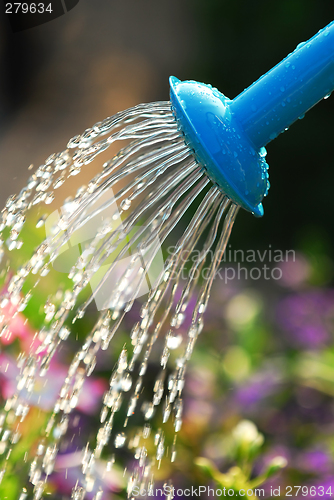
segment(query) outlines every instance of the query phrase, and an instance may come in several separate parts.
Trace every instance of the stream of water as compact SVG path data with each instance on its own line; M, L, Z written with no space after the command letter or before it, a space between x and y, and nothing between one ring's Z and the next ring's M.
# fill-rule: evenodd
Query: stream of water
M74 354L49 418L40 431L39 445L25 459L29 464L29 472L18 498L39 500L45 495L61 444L68 433L69 418L79 403L87 379L98 368L100 351L113 352L113 341L136 300L140 300L140 315L129 331L128 341L120 351L115 365L111 363L109 387L102 398L100 406L100 423L94 439L89 439L82 453L83 479L73 484L71 499L82 500L93 490L96 478L96 461L103 457L108 470L126 453L127 494L131 498L134 487L152 490L156 471L163 459L174 462L177 452L176 437L182 426L182 395L187 367L197 339L203 328L203 318L208 302L212 283L224 252L238 209L207 177L204 169L196 161L179 130L168 101L147 105L140 105L100 122L70 140L65 150L48 158L30 177L27 184L18 195L9 198L1 214L0 228L3 235L1 254L6 267L6 255L25 244L20 234L27 216L36 206L52 203L57 189L116 141L124 140L127 144L102 167L100 173L85 186L80 187L74 197L65 200L57 216L39 218L37 227L44 227L46 235L29 260L13 275L6 271L10 279L2 294L0 306L3 310L11 303L17 314L23 312L33 296L37 294L52 267L56 268L68 242L86 242L68 273L72 285L45 296L43 325L36 333L35 340L29 352L23 352L17 360L20 372L15 393L7 400L1 415L1 479L6 475L8 459L20 442L20 429L30 411L32 397L40 380L47 380L50 364L68 338L77 322L85 322L87 311L94 306L98 311L96 322ZM158 359L159 368L150 396L143 392L152 356ZM172 238L175 250L166 257L161 248ZM165 425L174 425L174 439L166 443ZM10 324L3 324L1 336L10 335ZM152 418L161 423L152 438ZM209 263L211 271L203 278L200 271ZM103 491L102 487L95 493L94 500L102 499ZM190 257L198 247L200 251L195 260ZM82 302L80 297L86 289L91 289ZM185 317L191 318L184 334ZM26 283L32 283L30 291L25 289Z

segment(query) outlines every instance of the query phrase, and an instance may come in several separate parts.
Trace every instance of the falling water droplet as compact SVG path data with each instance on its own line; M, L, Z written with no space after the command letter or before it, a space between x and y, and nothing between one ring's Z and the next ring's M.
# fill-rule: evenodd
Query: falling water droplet
M115 441L114 443L116 448L120 448L123 447L126 441L126 437L125 433L120 433L115 436Z
M176 335L169 335L167 338L167 347L172 350L177 349L180 345L182 341L182 335L180 334Z

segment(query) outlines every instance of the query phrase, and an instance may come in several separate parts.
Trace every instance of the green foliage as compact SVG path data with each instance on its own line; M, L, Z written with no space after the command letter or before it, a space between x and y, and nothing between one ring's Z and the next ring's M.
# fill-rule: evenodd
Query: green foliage
M256 500L255 490L271 477L287 465L286 460L282 457L278 456L271 460L261 475L251 479L251 475L254 461L260 451L264 441L263 435L259 433L255 425L250 420L243 420L232 430L233 442L233 460L237 465L232 466L226 473L221 473L214 464L213 462L206 458L202 457L196 459L195 463L201 470L204 476L213 480L219 489L233 490L234 497L239 498L245 498L251 500ZM250 496L245 492L253 492ZM239 495L240 490L244 491Z

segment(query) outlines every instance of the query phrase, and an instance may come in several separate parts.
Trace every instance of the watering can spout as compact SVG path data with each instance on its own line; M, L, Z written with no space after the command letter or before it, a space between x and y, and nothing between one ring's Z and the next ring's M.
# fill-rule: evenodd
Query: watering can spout
M294 51L278 64L235 98L231 104L230 109L241 125L243 130L257 149L267 144L285 130L299 118L303 118L304 114L322 99L330 94L334 88L334 21L307 41L300 43Z
M334 88L334 21L307 42L300 43L293 52L239 95L232 101L210 85L192 81L182 82L174 77L170 77L171 100L176 117L182 131L200 163L205 167L211 180L236 203L257 216L263 216L262 198L267 194L270 185L268 178L268 165L265 160L266 151L264 146L274 139L318 102L330 94Z

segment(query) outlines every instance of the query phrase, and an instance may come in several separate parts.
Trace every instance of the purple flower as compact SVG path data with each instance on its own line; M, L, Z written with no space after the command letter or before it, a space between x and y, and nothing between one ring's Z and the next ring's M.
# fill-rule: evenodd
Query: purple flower
M329 341L333 330L334 308L334 290L319 290L291 295L282 300L277 307L277 315L279 323L287 334L288 339L293 345L314 349L319 348Z
M235 400L240 406L248 408L256 405L264 399L272 394L277 392L281 380L281 376L278 372L271 370L265 370L265 371L256 373L250 380L236 390Z
M303 471L310 473L324 474L329 473L332 467L332 461L330 456L324 451L319 449L317 450L313 450L305 452L299 457L298 461L298 468Z
M332 500L334 493L334 476L325 475L324 477L319 480L310 482L308 486L308 490L309 492L308 496L302 497L308 500L311 500L315 498L320 498L323 500Z

